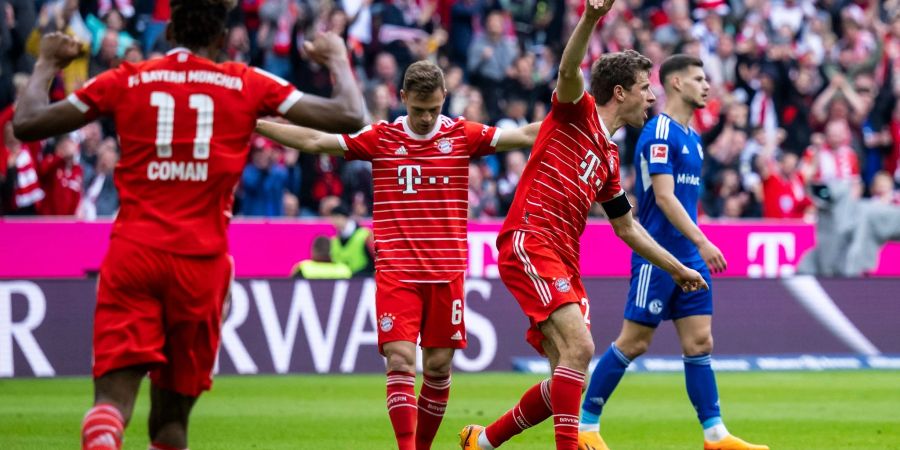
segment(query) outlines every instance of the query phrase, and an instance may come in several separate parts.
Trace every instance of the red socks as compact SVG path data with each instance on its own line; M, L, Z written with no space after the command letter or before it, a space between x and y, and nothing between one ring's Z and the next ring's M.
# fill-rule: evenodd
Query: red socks
M388 412L396 437L399 450L415 450L415 436L416 422L418 409L416 403L415 390L415 373L392 371L387 373L386 391Z
M578 450L578 432L580 404L585 375L581 372L562 366L557 366L553 374L550 390L550 395L553 414L557 450Z
M552 414L551 405L550 379L547 379L533 386L523 395L518 404L486 428L485 435L489 442L496 448L514 436L548 418ZM580 394L576 399L576 406L580 398Z
M443 418L450 392L451 380L450 376L435 378L425 375L418 399L418 418L415 436L417 450L430 450L432 443Z
M120 450L123 438L124 422L122 415L117 408L110 404L97 404L88 411L83 419L82 428L82 450Z

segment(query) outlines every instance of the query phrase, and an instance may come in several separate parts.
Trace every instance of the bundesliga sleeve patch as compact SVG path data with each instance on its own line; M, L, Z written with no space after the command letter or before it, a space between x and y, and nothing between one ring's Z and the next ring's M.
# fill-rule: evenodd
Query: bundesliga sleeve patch
M667 144L655 144L650 146L650 163L659 163L666 164L668 161L668 153L669 149Z

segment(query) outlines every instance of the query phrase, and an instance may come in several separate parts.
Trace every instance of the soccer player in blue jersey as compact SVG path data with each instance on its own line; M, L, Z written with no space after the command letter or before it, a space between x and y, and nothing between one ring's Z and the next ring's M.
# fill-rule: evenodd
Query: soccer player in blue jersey
M709 88L701 59L679 53L666 59L660 67L660 79L665 88L666 104L663 113L651 120L644 126L635 150L636 188L639 220L653 238L687 266L700 272L711 287L710 271L719 272L726 268L726 261L721 252L703 233L696 224L703 156L700 135L688 125L695 110L705 106ZM618 337L602 356L592 375L582 407L578 449L589 450L607 450L599 433L599 420L602 409L632 361L647 350L659 323L664 320L673 320L682 348L687 391L704 429L704 450L768 449L767 446L750 444L730 434L725 427L721 417L715 376L710 364L710 354L712 350L711 319L713 308L711 289L684 293L665 273L634 252L632 259L632 277L623 326Z

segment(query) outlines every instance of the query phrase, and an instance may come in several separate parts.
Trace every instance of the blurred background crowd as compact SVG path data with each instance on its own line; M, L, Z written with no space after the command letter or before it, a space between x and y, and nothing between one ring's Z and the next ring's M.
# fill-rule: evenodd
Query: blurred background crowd
M709 104L695 115L692 126L702 134L705 154L701 216L716 218L789 218L814 220L815 208L806 185L839 181L851 186L851 196L900 205L900 0L619 0L593 36L583 68L603 53L635 48L659 65L671 53L688 53L702 58L712 87ZM514 127L542 119L547 114L561 50L584 8L584 0L238 0L226 40L225 58L259 66L295 84L301 91L330 96L330 74L303 55L302 41L325 29L345 37L355 74L365 96L370 121L392 120L405 112L398 96L404 68L418 59L433 59L445 70L448 94L443 113L501 127ZM168 0L0 0L0 124L3 132L0 159L0 214L76 216L87 220L114 215L119 205L112 177L119 152L112 121L95 122L74 133L44 142L17 142L9 126L17 94L31 71L41 34L61 29L85 42L85 54L62 72L52 86L53 99L61 99L95 75L124 62L134 62L163 55L169 48L164 32L169 13ZM302 154L259 137L252 140L250 157L236 194L235 215L271 217L326 217L339 204L355 217L369 217L372 203L371 170L369 163ZM475 161L470 166L469 197L471 218L504 217L526 163L529 148ZM626 189L633 188L633 152L639 129L622 129L614 138L621 150ZM651 76L659 112L666 102L656 73Z

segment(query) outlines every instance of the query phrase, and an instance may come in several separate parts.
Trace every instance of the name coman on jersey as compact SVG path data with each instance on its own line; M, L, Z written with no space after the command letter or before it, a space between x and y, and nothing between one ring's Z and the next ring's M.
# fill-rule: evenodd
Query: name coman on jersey
M455 120L440 115L433 130L425 135L416 134L408 126L407 117L403 116L390 123L383 121L365 128L358 133L339 136L346 158L371 161L373 165L374 203L373 223L376 254L376 269L406 282L436 282L453 280L467 269L468 170L470 158L493 153L500 135L499 129L460 118Z
M178 254L209 255L227 252L226 230L233 201L233 193L248 156L250 138L257 117L286 113L303 95L285 81L264 71L236 63L218 64L196 56L184 49L177 49L162 57L136 64L125 63L96 77L68 97L68 101L91 119L100 116L113 116L120 139L122 156L113 176L122 202L113 229L113 235Z

